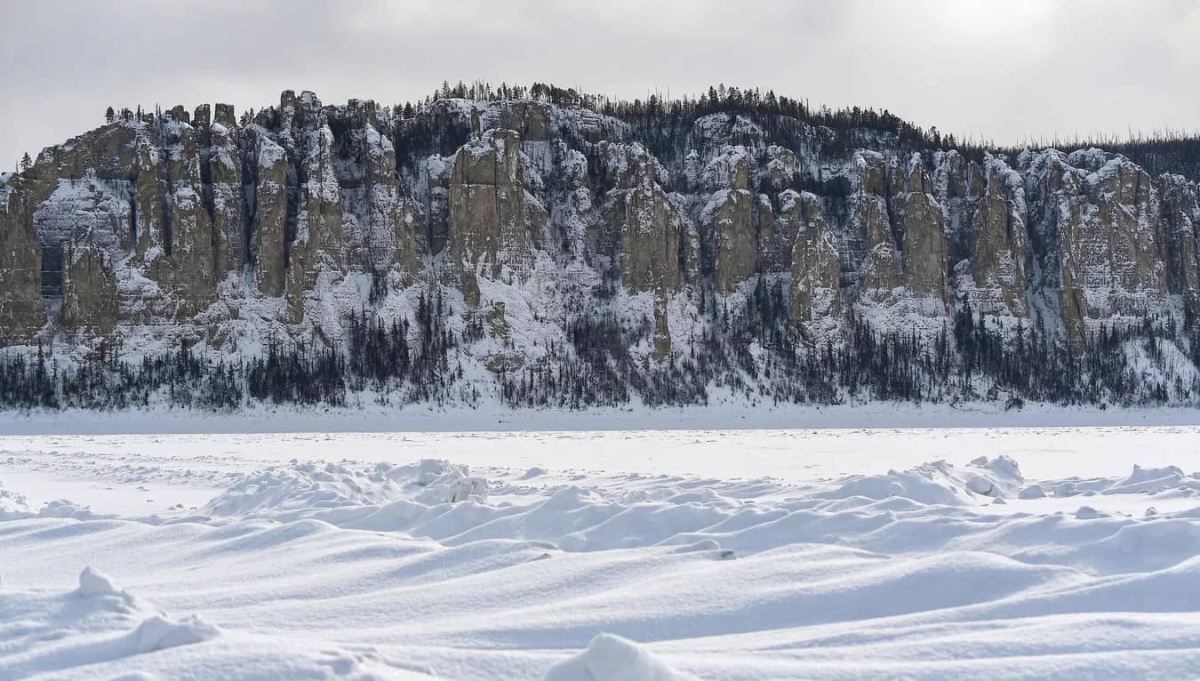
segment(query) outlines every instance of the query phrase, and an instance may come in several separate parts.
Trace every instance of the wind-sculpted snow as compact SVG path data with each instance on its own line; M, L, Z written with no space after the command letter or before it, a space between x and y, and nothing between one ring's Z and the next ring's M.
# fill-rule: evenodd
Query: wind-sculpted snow
M554 667L546 677L546 681L693 681L695 677L671 670L647 650L624 638L608 634L601 634L593 638L583 653Z
M24 495L5 488L0 480L0 520L9 520L34 515L34 511L30 506L28 499Z
M37 516L42 517L53 517L87 519L93 515L88 507L75 504L69 501L60 499L49 501L37 508L33 506L25 495L5 488L4 484L0 480L0 521L18 519Z
M94 668L126 661L130 657L204 642L220 637L220 629L195 616L175 619L117 586L110 577L89 567L79 574L79 588L66 594L0 591L0 612L8 616L0 625L0 670L6 678L56 678L69 677L80 668Z
M949 458L889 470L829 460L819 444L773 452L779 465L755 471L777 477L706 476L657 472L652 460L665 454L628 434L531 434L494 438L488 466L437 458L414 459L399 451L437 455L453 450L410 435L373 455L363 436L313 436L336 460L271 458L310 452L293 441L263 436L208 447L210 457L191 457L192 440L67 438L11 440L8 477L21 487L21 512L0 523L0 678L158 678L547 679L551 681L677 681L699 679L1193 678L1200 668L1200 476L1176 465L1137 466L1134 450L1121 455L1122 472L1078 430L1072 437L1049 434L987 441ZM619 469L600 459L602 470L520 462L540 439L577 448L596 438L624 451ZM47 517L46 490L78 492L101 518ZM1045 450L1073 442L1076 449L1057 451L1080 476L1043 477ZM152 497L142 513L110 513L127 503L96 486ZM888 439L928 453L937 434L895 431ZM1183 441L1141 430L1143 439L1168 452ZM720 433L675 436L693 448ZM726 448L734 471L751 451ZM90 468L72 469L63 460L87 456ZM209 500L177 504L203 490ZM808 462L809 469L788 468L790 458Z
M338 464L292 463L288 466L273 468L246 476L203 508L203 512L215 516L226 517L297 516L320 509L355 507L382 503L403 496L417 502L440 503L486 498L487 486L483 480L468 476L469 468L435 460L424 460L412 466L392 466L380 463L368 471L355 471Z

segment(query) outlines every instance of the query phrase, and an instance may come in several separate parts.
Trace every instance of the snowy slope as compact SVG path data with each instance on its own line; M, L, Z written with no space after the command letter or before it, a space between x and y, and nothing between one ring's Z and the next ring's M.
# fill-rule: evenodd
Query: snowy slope
M0 439L0 678L79 679L373 678L530 679L577 681L709 679L1192 678L1200 673L1200 477L1195 474L1195 427L1094 429L430 433L189 436L43 436Z

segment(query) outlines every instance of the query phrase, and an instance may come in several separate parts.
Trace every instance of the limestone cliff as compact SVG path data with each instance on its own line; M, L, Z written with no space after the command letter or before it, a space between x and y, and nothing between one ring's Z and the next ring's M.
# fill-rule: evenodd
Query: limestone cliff
M488 366L520 367L558 353L583 314L613 319L610 339L647 366L688 356L713 333L740 334L729 322L753 313L771 324L778 313L811 344L844 345L858 324L932 344L964 310L998 329L1039 329L1075 354L1088 352L1100 336L1170 320L1180 354L1192 352L1184 334L1200 316L1200 191L1194 176L1152 172L1130 158L1097 150L953 150L912 144L881 127L843 131L773 113L607 115L595 108L535 101L439 99L407 112L360 100L330 107L311 93L286 91L277 104L240 119L229 104L128 115L40 154L30 169L0 180L0 341L6 345L73 344L117 337L133 348L202 340L223 353L285 339L342 348L350 313L412 319L418 296L448 295L455 334L484 318L496 332L464 343L464 356Z

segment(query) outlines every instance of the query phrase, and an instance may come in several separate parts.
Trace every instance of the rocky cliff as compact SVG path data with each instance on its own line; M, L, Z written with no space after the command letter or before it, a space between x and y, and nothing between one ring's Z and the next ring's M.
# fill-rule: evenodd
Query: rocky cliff
M1192 323L1200 314L1200 190L1196 178L1167 172L1153 175L1129 158L1100 150L962 150L933 145L917 148L885 130L839 131L784 115L733 108L701 115L609 116L588 108L528 100L435 99L407 116L367 101L327 107L312 93L285 92L278 103L241 122L226 103L123 118L41 153L31 168L0 183L0 343L10 346L48 345L75 357L117 343L129 357L185 346L212 357L251 356L276 343L350 353L351 317L415 322L419 297L447 301L439 311L465 381L502 392L515 372L566 365L590 356L579 335L604 320L603 349L633 386L652 386L657 368L685 366L701 348L724 347L744 357L725 374L688 375L766 395L773 366L857 345L856 328L904 339L916 372L946 384L960 367L969 375L976 326L1006 348L1033 333L1064 353L1066 369L1087 373L1086 358L1118 337L1131 392L1150 386L1189 400L1198 396Z

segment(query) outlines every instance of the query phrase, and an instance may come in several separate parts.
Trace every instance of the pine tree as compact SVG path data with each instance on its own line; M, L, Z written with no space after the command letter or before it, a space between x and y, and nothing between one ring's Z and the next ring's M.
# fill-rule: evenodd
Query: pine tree
M22 171L27 171L33 166L33 162L28 152L25 152L20 162L20 167Z
M106 109L105 116L106 123L110 124L114 122L116 117L114 109L110 106Z

